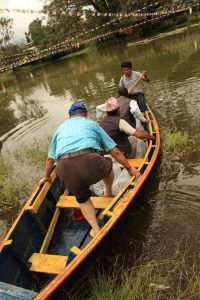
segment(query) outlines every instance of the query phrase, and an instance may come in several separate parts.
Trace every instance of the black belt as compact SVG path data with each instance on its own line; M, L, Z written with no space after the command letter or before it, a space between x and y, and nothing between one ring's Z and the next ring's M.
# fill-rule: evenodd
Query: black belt
M91 148L86 148L88 149L84 149L74 152L68 153L62 154L64 155L59 156L59 160L65 159L66 158L70 158L80 156L84 154L95 152L97 152L96 150Z

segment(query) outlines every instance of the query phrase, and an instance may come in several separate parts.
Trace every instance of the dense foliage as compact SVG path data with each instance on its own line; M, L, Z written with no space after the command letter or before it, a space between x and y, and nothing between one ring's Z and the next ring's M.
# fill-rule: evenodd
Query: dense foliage
M9 44L9 42L11 39L13 35L12 28L12 24L13 20L8 18L2 17L0 19L0 48L5 47Z
M76 38L77 34L81 32L84 32L95 27L95 26L103 24L111 20L111 18L107 16L90 17L85 19L75 15L83 11L83 10L87 11L90 10L102 13L107 13L114 12L112 13L123 12L132 12L138 9L151 4L151 5L157 1L153 1L145 0L147 1L137 0L139 1L121 0L118 1L114 0L72 0L68 1L64 0L54 0L49 4L44 6L43 11L47 16L47 22L45 28L41 23L34 21L30 24L29 29L29 34L34 44L39 46L43 46L45 40L46 45L55 44L56 42L64 40L68 38ZM112 24L110 27L109 29L112 29Z

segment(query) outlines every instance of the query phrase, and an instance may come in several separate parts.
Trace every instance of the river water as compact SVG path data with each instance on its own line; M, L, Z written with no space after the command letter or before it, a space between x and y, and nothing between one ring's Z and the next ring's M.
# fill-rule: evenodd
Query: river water
M184 30L171 34L161 35L136 43L122 44L96 50L71 58L55 61L45 64L23 68L13 74L11 78L0 84L0 133L2 145L1 151L3 156L9 149L13 151L24 145L53 134L58 125L67 117L67 112L72 100L82 100L87 104L91 117L94 118L96 105L103 103L108 96L117 95L117 87L121 75L120 64L124 59L132 60L134 70L147 70L151 80L150 84L144 83L144 90L148 101L156 116L161 132L161 138L165 132L177 129L182 132L199 133L200 125L199 111L200 107L200 27L194 27L189 30ZM122 255L126 254L126 260L130 266L136 253L139 248L147 258L159 258L161 252L169 256L179 247L183 240L187 240L187 249L195 256L196 251L199 247L198 233L200 229L200 154L197 148L196 153L183 161L166 161L162 152L156 168L153 172L153 178L141 197L145 201L137 213L130 213L124 226L116 233L111 252ZM6 222L7 218L14 217L17 211L11 210L8 214L2 208L0 215L1 233L7 231Z

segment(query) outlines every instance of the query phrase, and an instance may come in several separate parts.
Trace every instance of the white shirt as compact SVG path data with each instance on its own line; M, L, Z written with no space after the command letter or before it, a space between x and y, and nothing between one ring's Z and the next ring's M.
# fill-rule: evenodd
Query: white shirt
M134 71L132 71L132 73L130 77L126 77L124 74L121 78L119 84L120 87L124 87L128 89L128 90L132 87L135 82L142 74L142 73ZM132 94L140 92L142 93L142 85L140 81L136 86L130 93Z
M130 136L131 135L133 135L136 131L136 129L134 128L127 122L123 119L120 119L119 126L120 131L121 131Z

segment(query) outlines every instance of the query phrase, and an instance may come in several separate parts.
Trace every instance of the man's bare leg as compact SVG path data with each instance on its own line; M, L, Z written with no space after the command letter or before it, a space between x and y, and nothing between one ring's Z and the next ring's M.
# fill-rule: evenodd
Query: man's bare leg
M92 228L92 230L90 232L91 237L94 237L100 230L100 228L97 221L96 216L96 212L94 207L91 201L91 199L88 199L87 201L83 203L79 203L80 207L81 210L85 218Z
M104 197L112 197L112 186L114 178L114 174L113 169L112 169L108 176L103 179L103 181L105 185L104 193Z

